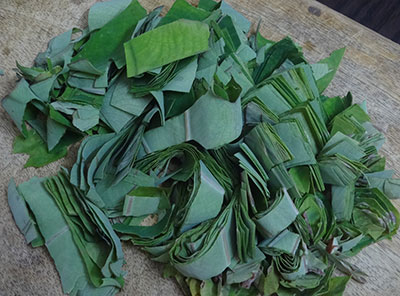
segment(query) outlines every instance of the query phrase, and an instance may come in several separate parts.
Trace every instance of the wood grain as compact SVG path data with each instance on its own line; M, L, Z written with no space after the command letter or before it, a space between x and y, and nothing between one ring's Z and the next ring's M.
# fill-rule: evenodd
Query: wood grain
M387 140L382 152L387 158L388 167L400 171L400 46L317 2L309 0L227 0L230 4L253 22L262 21L261 31L266 37L277 40L288 34L302 46L306 55L312 62L328 55L332 50L346 46L347 51L340 69L334 81L327 91L328 95L342 95L351 90L357 102L367 101L372 119L378 128L386 134ZM11 146L17 130L3 110L1 110L0 123L0 223L0 295L62 295L60 282L53 263L44 248L34 249L27 246L14 223L6 201L6 186L12 176L19 184L35 175L46 176L56 172L60 164L70 166L75 157L74 148L66 159L41 169L23 169L27 156L11 154ZM74 26L82 26L86 21L88 8L96 1L93 0L1 0L0 15L0 66L5 72L5 76L0 77L0 97L9 93L15 85L16 78L13 69L17 60L24 65L30 65L38 52L44 50L49 39ZM351 281L344 295L373 295L392 296L399 295L400 285L400 235L396 235L392 241L384 241L366 249L351 261L369 274L367 283L363 285ZM149 260L147 256L131 245L124 245L128 274L125 287L120 295L181 295L178 287L173 281L161 278L160 266ZM142 0L143 4L148 10L163 4L169 7L173 0ZM400 202L395 201L396 206L400 209Z

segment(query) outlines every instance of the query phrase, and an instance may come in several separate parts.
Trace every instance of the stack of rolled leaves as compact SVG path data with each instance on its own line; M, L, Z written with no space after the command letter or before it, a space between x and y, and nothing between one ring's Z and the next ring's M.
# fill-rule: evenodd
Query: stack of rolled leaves
M344 52L342 48L314 65L306 61L299 46L289 38L276 42L266 39L257 30L250 32L251 23L224 1L201 0L196 8L183 0L177 0L165 15L161 16L162 6L148 13L136 0L112 0L95 4L89 11L87 29L71 29L51 40L46 51L38 55L32 68L18 65L19 85L1 103L21 132L14 142L14 152L30 154L27 166L40 167L65 156L69 145L81 141L76 161L71 169L62 168L56 176L31 180L17 186L11 180L8 192L9 204L18 227L32 247L46 245L60 275L64 292L73 295L115 295L124 285L122 241L129 241L147 251L154 260L165 264L164 275L174 277L187 295L341 295L350 278L361 282L365 281L364 273L345 260L370 244L394 236L399 226L399 213L389 200L400 196L400 182L392 178L394 172L385 170L385 158L377 154L385 138L371 123L365 104L353 104L350 92L344 97L328 97L322 94L334 76Z

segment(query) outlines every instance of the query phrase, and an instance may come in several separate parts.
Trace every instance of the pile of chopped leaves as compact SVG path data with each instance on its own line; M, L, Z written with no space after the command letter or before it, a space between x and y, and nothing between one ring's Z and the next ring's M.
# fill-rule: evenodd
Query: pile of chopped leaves
M249 34L251 23L224 1L203 0L195 7L182 0L177 0L164 17L160 16L162 6L148 13L136 0L113 0L95 4L89 11L88 28L70 30L51 40L46 51L39 54L32 68L17 65L20 79L15 90L1 102L21 132L14 142L14 152L30 154L27 166L39 167L64 157L69 145L81 141L76 161L71 169L62 168L56 176L32 179L18 186L11 180L8 191L9 204L18 227L32 247L46 246L60 275L64 292L73 295L114 295L123 287L126 274L123 270L124 257L120 241L129 241L147 251L154 260L165 264L164 276L174 277L187 295L341 295L349 279L364 282L364 273L345 260L370 244L394 236L399 226L399 213L389 200L400 196L400 182L392 178L393 171L385 171L385 158L377 154L384 141L383 135L371 124L365 104L353 104L351 93L343 97L328 97L322 94L334 76L344 52L342 48L314 65L306 61L299 46L289 38L276 42L264 38L257 30ZM343 276L333 276L335 269Z

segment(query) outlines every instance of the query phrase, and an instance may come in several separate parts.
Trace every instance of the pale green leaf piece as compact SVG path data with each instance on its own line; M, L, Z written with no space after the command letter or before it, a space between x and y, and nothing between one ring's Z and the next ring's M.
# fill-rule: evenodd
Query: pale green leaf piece
M113 60L116 64L118 68L122 68L125 64L123 52L123 43L129 40L133 32L135 27L139 20L146 16L146 11L139 3L137 0L132 0L130 4L115 17L106 24L99 30L93 33L91 37L78 54L73 57L72 62L86 59L91 62L92 65L102 72L106 70L109 60Z
M94 66L89 60L85 59L81 59L71 63L68 66L70 70L80 72L82 72L78 74L82 75L82 73L89 74L88 76L83 76L88 78L94 76L98 76L102 75L102 71L101 71ZM73 73L70 75L77 75L77 73Z
M47 138L46 136L48 151L50 151L59 143L61 139L64 135L67 129L66 126L65 126L54 120L49 117L48 117L46 122L46 126Z
M208 50L208 46L209 30L208 25L197 21L179 20L163 26L162 26L138 36L129 41L124 43L127 67L127 76L130 77L136 76L147 71L154 69L178 60L195 55ZM152 48L151 52L147 48Z
M250 30L251 24L252 23L241 14L230 6L226 1L221 1L221 5L220 8L222 12L222 14L227 15L229 15L242 31L246 33Z
M218 64L218 60L219 56L223 55L224 49L225 44L222 38L215 42L210 41L210 49L199 56L198 62L198 66L196 74L196 78L199 79L204 78L210 86L212 84L214 75L216 71Z
M149 152L164 149L168 147L188 141L195 140L204 147L208 149L216 148L234 140L240 135L242 128L242 117L240 103L240 99L233 103L214 96L210 91L197 100L193 106L188 109L185 113L172 118L166 121L165 125L151 130L145 133L143 143L145 150Z
M331 190L332 194L332 208L335 215L338 221L350 221L352 213L354 204L354 186L355 185L351 184L346 186L332 186Z
M245 261L237 260L234 258L226 273L226 280L227 284L242 283L252 278L254 274L258 273L260 266L261 262L266 258L264 254L260 250L260 249L256 247L254 257Z
M73 44L71 43L72 35L72 30L69 30L55 37L49 41L48 46L45 52L38 54L35 60L35 65L46 65L49 58L53 66L58 65L62 66L66 69L65 67L69 62L73 53Z
M94 107L90 105L85 105L87 106L82 106L77 108L72 115L73 121L73 125L82 131L86 131L95 126L99 123L99 110Z
M170 251L170 261L175 268L181 273L186 276L202 280L208 279L221 273L231 264L234 253L233 244L234 232L232 212L232 206L228 206L224 210L218 217L213 220L205 222L194 228L183 233L175 242Z
M191 228L201 223L217 216L220 211L224 198L225 191L201 160L200 162L200 170L194 173L193 189L186 206L184 210L185 212L182 227L183 231Z
M60 275L64 293L69 293L74 295L80 290L84 288L88 280L84 264L78 249L73 240L72 234L67 224L57 206L48 192L47 192L42 184L43 180L35 177L29 181L19 185L18 189L30 207L34 215L41 233L45 240L47 248L55 263L57 269ZM64 268L67 263L68 268Z
M245 142L257 158L258 160L266 171L271 170L275 166L291 160L293 159L293 156L285 144L270 124L266 123L260 123L255 127L245 136L244 140Z
M321 155L330 156L337 154L340 154L351 160L357 161L364 157L365 155L364 149L360 145L360 143L353 139L347 136L340 132L336 132L328 141L320 152Z
M165 85L162 89L162 91L172 91L188 93L191 89L194 81L196 77L196 73L198 65L197 57L194 57L191 62L177 73L175 77Z
M277 254L284 253L288 254L295 255L296 250L297 250L301 240L299 234L290 231L286 229L275 237L266 239L257 246L266 253L268 253L272 255Z
M400 180L398 179L392 178L393 172L389 171L384 171L382 172L378 172L365 174L365 176L368 182L370 187L379 189L391 199L396 199L400 198Z
M289 168L301 165L309 165L316 164L316 160L314 154L310 145L306 137L302 131L301 128L296 120L279 123L273 126L279 136L285 144L293 156L293 159L285 162L285 167Z
M206 18L210 16L210 12L207 11L200 8L196 8L184 0L176 0L169 10L167 14L162 18L158 25L158 26L162 26L170 23L180 19L186 19L196 21L202 21L206 19Z
M100 111L96 108L91 105L84 105L60 101L56 101L50 105L56 110L64 113L68 115L72 115L72 122L75 127L82 131L86 131L98 124L100 115Z
M326 89L336 73L336 72L343 57L345 52L345 48L344 48L333 51L330 56L326 58L319 61L318 63L311 65L318 88L318 91L321 93Z
M109 88L104 97L103 103L100 112L100 118L109 126L116 132L121 131L124 126L135 117L135 116L127 112L117 108L112 105L111 102L114 97L116 86L115 84ZM133 97L131 100L135 100Z
M44 244L43 238L36 222L30 213L26 203L23 197L19 193L17 189L16 185L13 179L9 183L7 192L8 196L8 203L12 213L15 221L19 229L24 236L27 243L29 244L31 243L33 247L39 246Z
M56 75L53 76L45 80L38 82L34 84L30 85L30 87L33 93L36 94L39 99L43 102L49 102L50 100L49 96L50 92L53 88L55 81L57 77Z
M131 82L130 80L123 76L121 76L115 83L116 85L111 98L110 101L111 106L133 115L138 116L142 113L151 100L151 98L147 97L136 97L130 92Z
M101 28L115 17L125 9L126 9L133 0L109 0L111 1L100 2L96 3L89 9L88 20L89 31L93 31Z
M169 207L168 196L166 191L155 187L138 187L133 190L127 194L124 201L123 214L125 216L133 216L138 217L155 213L159 210L161 210Z
M5 98L1 102L3 107L11 117L20 131L24 132L25 130L23 126L24 124L24 117L27 104L31 101L35 99L39 99L32 91L28 83L25 79L21 79L12 93Z
M274 237L283 230L287 228L296 218L299 213L291 198L286 190L282 190L277 192L275 202L264 212L258 213L255 218L255 222L259 231L266 237Z

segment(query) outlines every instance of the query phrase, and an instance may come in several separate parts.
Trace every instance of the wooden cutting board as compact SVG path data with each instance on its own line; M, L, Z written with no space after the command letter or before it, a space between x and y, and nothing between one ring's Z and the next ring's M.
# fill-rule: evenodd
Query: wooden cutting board
M344 95L351 89L356 102L367 101L372 120L381 131L385 133L387 141L381 152L387 157L388 168L400 171L400 46L340 14L315 1L307 0L227 0L231 5L255 23L261 20L261 33L269 39L278 40L288 34L303 47L305 55L312 62L326 56L335 49L347 46L347 51L337 75L327 92L328 95ZM35 175L46 176L56 172L60 164L67 166L72 164L76 154L74 148L66 159L37 170L22 168L28 157L11 154L12 141L18 131L1 108L0 126L0 295L62 295L61 284L52 261L45 248L32 249L25 244L23 237L17 230L7 204L6 187L11 177L15 178L17 184L27 180ZM86 23L88 8L96 1L92 0L1 0L0 11L0 68L5 70L5 76L0 77L0 97L9 93L15 85L16 79L13 69L17 60L24 65L30 65L38 52L44 50L48 41L53 37L73 27L79 27ZM400 236L396 235L392 241L384 241L368 248L350 261L369 274L366 284L362 285L351 281L344 295L370 295L393 296L400 294ZM123 248L126 256L128 274L125 287L120 295L182 295L175 281L161 278L161 266L151 261L144 253L126 243ZM163 4L169 8L173 0L141 0L142 4L149 10ZM400 202L395 201L396 206L400 209Z

